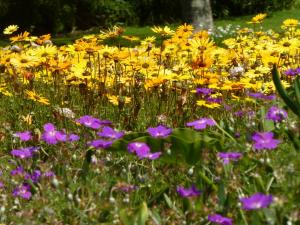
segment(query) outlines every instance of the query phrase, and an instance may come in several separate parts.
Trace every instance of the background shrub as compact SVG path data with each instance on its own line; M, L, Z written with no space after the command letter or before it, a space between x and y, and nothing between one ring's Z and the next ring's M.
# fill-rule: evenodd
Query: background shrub
M145 25L167 23L177 23L188 22L189 14L189 0L25 0L13 0L15 1L0 0L0 14L1 28L11 24L18 24L19 26L36 34L69 32L73 29L87 29L91 27L105 27L120 23L123 25ZM220 18L253 14L260 12L268 12L274 10L279 10L291 7L297 0L211 0L213 14L215 18Z

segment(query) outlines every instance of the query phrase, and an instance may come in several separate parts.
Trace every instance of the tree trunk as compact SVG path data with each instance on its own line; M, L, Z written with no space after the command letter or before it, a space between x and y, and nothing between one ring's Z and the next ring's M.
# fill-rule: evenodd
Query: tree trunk
M211 7L210 2L210 0L191 0L190 11L190 20L192 24L195 28L195 30L206 29L212 30L213 28L213 20Z

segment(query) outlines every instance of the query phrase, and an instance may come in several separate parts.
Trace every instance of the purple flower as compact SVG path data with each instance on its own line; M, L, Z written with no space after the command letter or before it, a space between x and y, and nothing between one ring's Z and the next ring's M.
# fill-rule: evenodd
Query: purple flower
M63 131L59 131L55 129L57 128L51 123L48 123L43 126L44 130L44 133L42 135L42 140L44 140L47 144L54 145L58 143L59 142L66 142L68 138L67 134Z
M273 199L272 195L265 195L261 193L257 193L247 198L240 198L241 203L244 210L252 210L264 208L268 207L271 203L272 203Z
M110 138L115 140L119 139L124 136L124 132L121 132L115 131L113 128L106 126L104 127L103 127L102 131L97 133L98 136L106 138Z
M150 147L146 144L142 142L131 142L133 143L129 143L127 148L129 152L139 154L146 154L150 152Z
M230 218L224 217L219 214L211 214L213 215L209 215L208 218L209 221L215 223L222 225L232 225L232 219Z
M207 101L211 103L216 103L220 104L222 102L222 98L217 98L210 97L206 98L206 102Z
M4 188L5 187L4 183L0 181L0 189Z
M289 68L291 69L289 69L285 71L285 75L290 76L297 76L295 75L299 74L300 70L299 72L299 68L295 69Z
M268 111L266 115L266 119L271 120L273 120L275 122L280 122L285 119L287 118L287 112L284 110L275 106L272 106Z
M25 147L27 148L19 149L13 149L10 154L14 156L22 159L26 158L30 158L34 155L32 154L38 150L38 147Z
M258 92L256 93L249 93L248 95L251 97L263 100L274 100L276 97L276 95L266 95L262 93Z
M79 140L80 138L78 135L74 134L69 134L67 140L70 142L74 142Z
M66 142L67 140L67 134L62 131L57 131L56 136L57 141L62 142Z
M170 128L165 127L165 126L160 125L156 127L149 127L147 130L149 134L153 137L159 138L161 138L159 137L164 138L168 136L172 133L172 129Z
M51 177L54 177L55 175L56 174L52 171L48 171L43 174L44 177L49 177L47 178Z
M213 90L209 88L196 88L196 93L198 94L207 95L211 94Z
M31 140L32 138L31 132L29 131L25 131L23 132L16 132L14 135L20 138L21 141L26 141L24 142Z
M101 139L96 139L98 140L94 140L88 143L91 146L95 148L100 148L105 149L110 147L113 143L112 141L103 140Z
M271 132L257 132L252 136L252 140L256 143L254 143L254 149L256 150L267 149L272 150L270 149L275 149L281 141L276 139L273 139L274 134Z
M228 164L231 160L234 161L235 161L239 160L242 156L242 154L237 152L220 152L219 154L218 152L218 157L222 159L224 164Z
M104 120L102 121L89 115L84 115L86 116L83 116L76 120L76 122L77 122L87 127L94 129L98 129L102 126L104 125L108 125L112 123L111 122L107 120Z
M24 174L24 170L22 166L18 166L16 169L12 170L10 174L12 175L10 176L23 175Z
M145 156L143 157L145 158L149 158L147 159L153 160L158 159L161 155L163 153L159 152L154 152L156 153L150 153Z
M12 194L14 195L12 196L18 197L18 196L28 200L29 199L31 198L32 194L30 191L31 187L30 189L30 185L26 184L22 184L22 185L17 187L14 189Z
M206 128L208 126L212 126L216 125L214 121L215 120L213 120L209 118L201 118L201 119L191 122L190 122L185 125L190 126L197 130L201 130Z
M255 114L255 112L251 110L241 110L237 111L233 114L238 117L242 117L246 115L250 117L253 117Z
M138 186L134 185L132 185L124 183L118 183L115 188L115 189L128 193L138 189Z
M57 144L58 142L57 138L56 137L56 136L58 132L56 129L56 128L52 123L48 123L43 126L44 130L44 133L42 135L42 140L43 140L48 144Z
M191 197L195 197L199 196L201 192L197 189L195 185L193 185L189 188L185 188L181 186L178 186L176 190L177 190L177 192L181 197L186 198Z
M147 158L151 160L153 160L159 158L161 154L161 152L152 153L150 152L150 148L146 143L140 142L131 142L133 143L129 143L127 148L129 152L134 153L138 156L139 159L142 159Z
M30 174L30 179L31 179L33 183L35 183L39 182L40 179L42 174L40 170L34 170L32 174Z

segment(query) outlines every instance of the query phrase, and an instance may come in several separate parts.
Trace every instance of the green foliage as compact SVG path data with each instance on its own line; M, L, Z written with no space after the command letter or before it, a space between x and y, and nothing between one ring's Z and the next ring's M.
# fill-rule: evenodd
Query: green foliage
M293 89L292 91L294 92L295 98L288 94L286 89L283 86L280 80L280 76L276 66L275 63L272 70L272 75L273 81L278 92L280 96L289 109L296 115L297 115L300 120L300 78L299 76L295 78L293 85ZM293 144L295 149L298 150L300 149L300 139L299 135L298 135L289 129L287 129L286 132L288 137L289 137Z
M219 18L234 16L239 16L260 13L265 12L269 12L278 10L287 9L294 5L296 1L294 0L264 0L266 1L257 0L211 0L212 9L213 11L214 17Z

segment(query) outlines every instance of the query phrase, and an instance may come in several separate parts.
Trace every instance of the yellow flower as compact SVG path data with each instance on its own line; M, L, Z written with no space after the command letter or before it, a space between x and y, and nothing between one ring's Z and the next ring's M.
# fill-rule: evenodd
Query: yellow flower
M30 40L29 37L30 33L26 31L25 32L18 35L10 38L10 39L12 43L20 41L26 41Z
M154 87L157 87L167 81L163 78L159 77L155 78L154 78L146 80L146 82L144 84L145 89L147 90Z
M135 41L139 41L140 39L140 38L136 36L133 36L129 35L131 36L123 35L122 38L126 39L126 40L134 42Z
M110 102L114 105L118 106L122 101L124 103L122 104L127 104L131 102L131 98L129 97L111 95L107 95L107 97L109 101Z
M202 106L213 109L213 108L217 108L221 106L220 104L216 103L209 103L204 100L199 100L195 103L199 106Z
M124 33L125 29L121 27L115 26L111 29L106 30L108 31L100 31L101 33L99 36L100 39L113 38L119 37L120 36Z
M9 97L13 96L13 94L7 90L5 86L4 87L0 87L0 93L4 95Z
M299 21L296 19L287 19L283 21L283 26L286 27L295 27L299 25Z
M47 42L48 40L49 42L51 38L51 34L45 34L47 35L43 35L36 39L35 42L40 45L41 45Z
M175 31L171 30L168 26L163 27L163 28L159 26L153 26L155 27L151 28L152 31L164 37L169 36L175 33L173 32Z
M196 49L198 49L200 51L210 50L214 48L215 46L214 47L214 42L208 38L194 38L191 43L193 48Z
M25 92L27 96L28 99L41 103L45 105L50 105L49 100L46 98L42 96L40 96L36 93L33 91L26 90Z
M142 42L141 40L141 45L144 46L148 47L150 43L151 44L152 44L156 41L156 37L154 36L148 36L150 37L146 37Z
M23 54L19 55L14 55L16 56L10 59L10 63L16 68L26 68L33 67L37 65L38 65L38 58L36 56L32 56L27 54Z
M251 21L250 21L247 23L258 24L263 22L263 21L267 15L268 14L258 14L252 18Z
M25 116L21 116L22 121L28 124L29 125L33 124L32 123L32 114L29 114Z
M194 29L192 25L189 25L185 23L184 24L179 26L176 31L177 34L179 35L188 36L192 34L192 32Z
M3 33L7 35L9 35L13 33L18 30L19 27L16 25L9 25L8 27L4 29Z

